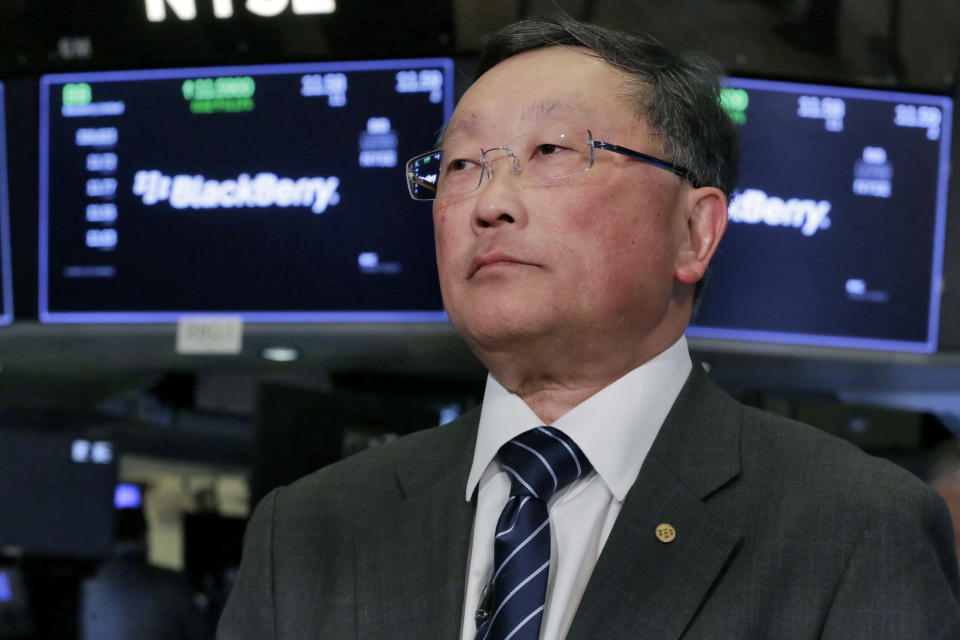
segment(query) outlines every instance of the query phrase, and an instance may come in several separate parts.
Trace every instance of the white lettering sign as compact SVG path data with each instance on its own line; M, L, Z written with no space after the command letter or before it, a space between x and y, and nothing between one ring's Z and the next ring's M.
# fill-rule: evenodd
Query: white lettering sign
M863 149L861 159L857 160L854 166L854 178L852 186L852 190L855 195L885 198L891 197L892 191L892 180L894 173L893 165L888 161L887 151L882 147L867 146Z
M117 143L118 135L118 130L114 127L103 127L99 128L77 128L75 135L75 142L77 146L112 146Z
M883 198L890 198L892 193L891 184L889 180L881 180L865 178L855 178L853 182L852 190L855 195L868 196Z
M340 182L336 176L324 177L280 178L272 173L262 172L253 177L246 173L241 174L235 179L220 180L208 179L201 175L185 175L167 176L156 170L140 170L134 176L133 193L141 197L144 204L153 205L161 201L168 201L174 209L215 209L220 208L309 206L313 212L319 214L340 201L338 190Z
M838 132L843 130L843 122L845 114L845 103L843 99L833 97L799 96L798 101L797 115L802 118L823 119L825 123L825 130Z
M395 89L397 93L408 93L423 92L428 93L431 102L438 103L443 99L443 72L438 69L425 69L420 71L410 70L396 72L396 85Z
M103 249L106 250L115 248L118 240L116 229L89 229L86 233L86 245L91 248Z
M366 131L361 133L359 144L359 165L366 168L375 167L395 167L397 163L397 149L398 141L397 136L391 129L391 123L389 117L370 117L367 122Z
M829 228L831 223L828 215L832 207L830 201L795 198L785 199L774 196L770 196L760 189L748 189L735 193L729 207L729 221L736 223L756 224L760 223L775 227L791 227L800 230L803 235L809 237L815 235L819 230Z
M117 216L117 209L115 203L104 203L102 204L88 204L85 211L86 215L86 220L92 222L112 222L116 220Z
M168 4L178 18L182 20L192 20L196 18L196 5L195 0L145 0L145 7L148 20L152 22L160 22L166 20L166 5Z
M341 73L330 73L322 74L316 73L314 74L306 74L301 77L301 96L309 97L327 96L330 107L341 107L346 105L347 99L346 94L348 86L346 75Z
M263 17L274 17L286 10L289 5L295 15L331 14L336 11L336 0L246 0L244 7L251 13ZM164 22L167 17L167 5L171 8L174 15L180 20L189 21L196 19L197 13L196 0L144 0L147 19L151 22ZM211 0L214 16L220 19L232 18L234 12L233 5L233 0Z
M91 197L110 197L114 195L117 185L117 180L114 178L92 178L87 180L86 185L86 194Z
M894 125L901 127L916 127L926 129L927 138L934 141L939 140L943 116L941 111L937 106L923 105L919 106L906 104L899 104L895 106L894 119Z
M233 5L232 0L213 0L214 15L218 18L230 18L233 14Z
M86 160L86 167L88 171L115 171L117 167L117 155L114 153L92 153L87 155Z

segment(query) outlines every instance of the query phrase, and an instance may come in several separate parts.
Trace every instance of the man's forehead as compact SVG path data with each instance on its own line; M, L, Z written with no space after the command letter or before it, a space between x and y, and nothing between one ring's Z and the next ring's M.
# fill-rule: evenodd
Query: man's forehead
M565 119L583 121L589 121L596 116L596 109L582 101L577 95L571 94L553 98L533 100L517 106L515 112L511 119L529 126L534 126L540 122L553 119ZM514 122L499 122L503 115L485 111L482 104L462 109L458 107L443 134L444 139L461 135L476 135L500 126L512 126Z

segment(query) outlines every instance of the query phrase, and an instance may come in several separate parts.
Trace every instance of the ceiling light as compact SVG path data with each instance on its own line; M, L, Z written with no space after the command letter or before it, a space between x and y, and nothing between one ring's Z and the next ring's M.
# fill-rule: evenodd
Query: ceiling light
M280 362L290 362L299 359L299 352L295 348L275 346L263 349L262 354L263 358L271 361Z

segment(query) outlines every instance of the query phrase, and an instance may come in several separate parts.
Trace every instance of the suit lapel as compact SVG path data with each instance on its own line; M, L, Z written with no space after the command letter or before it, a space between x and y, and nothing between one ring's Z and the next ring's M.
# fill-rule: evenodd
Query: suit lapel
M357 534L355 541L359 638L453 638L459 636L464 597L466 566L475 505L463 499L474 445L478 416L476 412L440 429L447 432L429 441L430 450L417 460L403 460L398 463L397 476L402 498L383 514L376 526Z
M626 500L599 559L567 636L568 640L584 640L602 637L653 637L670 640L680 637L741 539L740 534L711 509L706 499L735 477L739 470L740 407L710 383L697 364L670 412ZM677 536L669 542L660 541L656 532L660 524L671 524Z

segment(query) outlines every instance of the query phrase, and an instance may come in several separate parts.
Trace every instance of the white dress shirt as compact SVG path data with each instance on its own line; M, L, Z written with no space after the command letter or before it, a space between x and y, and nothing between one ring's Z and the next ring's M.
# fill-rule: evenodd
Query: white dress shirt
M541 634L543 640L562 640L566 635L594 567L622 505L661 426L687 378L692 366L685 338L681 337L675 344L651 360L618 379L566 413L552 424L574 440L591 462L595 471L558 492L548 504L551 538L551 562ZM510 480L495 457L501 446L516 436L543 423L520 397L508 391L492 376L488 375L473 462L464 495L468 502L478 490L468 567L461 640L474 640L477 631L474 615L493 568L493 542L496 524L509 496Z

